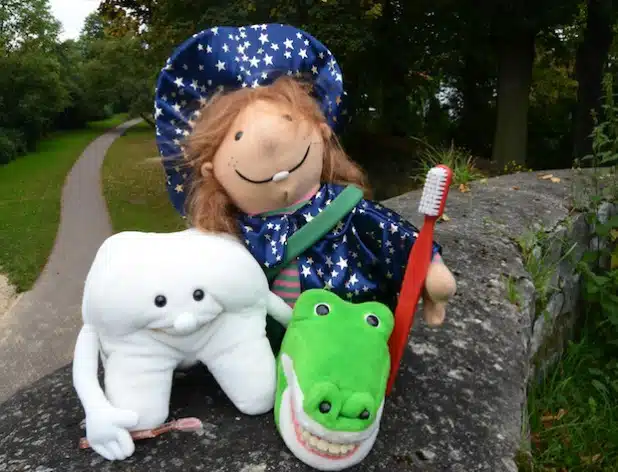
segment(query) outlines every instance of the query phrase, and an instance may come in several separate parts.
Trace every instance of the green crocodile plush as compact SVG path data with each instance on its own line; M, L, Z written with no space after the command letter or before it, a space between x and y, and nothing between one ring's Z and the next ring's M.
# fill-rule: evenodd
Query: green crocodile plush
M316 469L326 471L342 470L359 463L368 455L378 434L383 409L390 364L388 341L394 326L394 316L389 308L378 302L353 304L343 300L329 290L313 289L302 293L296 303L291 321L285 334L277 360L277 391L274 411L277 428L287 447L299 460Z

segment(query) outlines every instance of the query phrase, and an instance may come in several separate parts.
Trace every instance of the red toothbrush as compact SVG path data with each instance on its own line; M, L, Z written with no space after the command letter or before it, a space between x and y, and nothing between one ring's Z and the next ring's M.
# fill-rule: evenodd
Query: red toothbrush
M424 223L416 240L413 245L409 255L406 271L404 276L398 302L395 311L395 326L389 342L391 365L386 394L390 395L397 375L402 356L408 343L409 334L413 324L416 308L422 292L428 270L432 260L433 234L436 221L443 213L448 193L452 180L452 171L448 166L438 165L428 171L419 207L419 212L425 215Z

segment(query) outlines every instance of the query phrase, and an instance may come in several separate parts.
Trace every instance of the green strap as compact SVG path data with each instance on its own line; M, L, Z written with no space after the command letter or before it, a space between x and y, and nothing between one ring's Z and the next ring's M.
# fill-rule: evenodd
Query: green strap
M350 213L353 209L363 197L363 191L354 185L349 185L328 205L310 221L294 233L287 241L286 255L285 259L278 267L269 269L266 272L269 282L273 280L279 272L297 257L319 240L327 233L345 216Z

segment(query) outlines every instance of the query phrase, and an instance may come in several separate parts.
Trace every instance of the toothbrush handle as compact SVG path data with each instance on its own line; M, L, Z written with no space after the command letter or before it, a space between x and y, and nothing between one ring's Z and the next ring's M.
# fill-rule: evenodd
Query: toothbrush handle
M397 375L400 362L408 342L410 331L413 324L416 308L422 292L432 256L434 226L437 218L426 216L423 226L409 254L406 271L404 275L397 305L395 311L395 326L389 341L389 345L391 365L386 394L390 395Z

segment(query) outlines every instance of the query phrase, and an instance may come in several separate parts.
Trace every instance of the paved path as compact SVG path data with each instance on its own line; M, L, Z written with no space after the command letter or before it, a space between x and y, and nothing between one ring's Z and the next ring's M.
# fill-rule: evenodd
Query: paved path
M101 189L100 170L107 151L114 141L130 127L142 120L136 118L99 137L87 147L68 175L63 191L61 219L53 250L45 267L32 290L24 294L15 306L6 314L0 317L0 404L19 389L65 365L71 361L77 334L81 325L81 298L84 281L97 249L112 232L106 205Z

